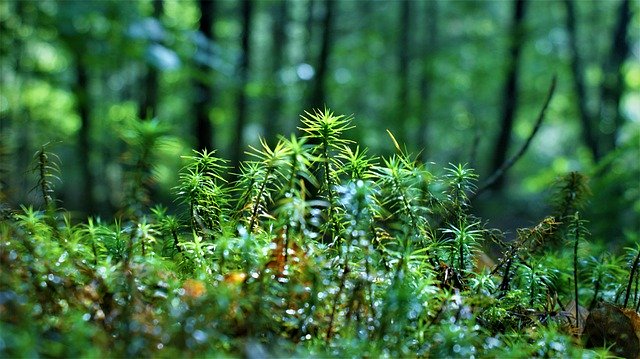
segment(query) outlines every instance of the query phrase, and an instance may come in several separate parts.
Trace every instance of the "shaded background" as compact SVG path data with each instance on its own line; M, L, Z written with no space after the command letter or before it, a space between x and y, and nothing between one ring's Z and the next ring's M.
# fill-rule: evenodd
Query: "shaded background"
M161 136L162 147L154 148L154 201L171 206L182 156L194 149L212 149L235 165L244 157L244 150L263 136L273 143L277 135L295 132L299 115L306 110L327 106L339 114L354 114L353 137L374 154L385 155L394 151L385 129L423 159L444 167L450 162L470 163L484 179L517 150L530 133L554 74L558 75L558 86L543 126L526 154L496 187L476 200L475 209L499 228L508 229L535 224L546 212L555 179L570 171L581 171L590 177L593 194L589 214L593 235L612 242L640 231L640 59L638 1L380 1L376 0L218 1L160 0L134 1L1 1L0 6L0 128L1 132L0 199L14 209L21 203L41 204L34 190L33 154L43 145L59 156L61 180L56 182L56 198L75 215L113 216L125 201L130 146L141 146L133 132L142 128Z

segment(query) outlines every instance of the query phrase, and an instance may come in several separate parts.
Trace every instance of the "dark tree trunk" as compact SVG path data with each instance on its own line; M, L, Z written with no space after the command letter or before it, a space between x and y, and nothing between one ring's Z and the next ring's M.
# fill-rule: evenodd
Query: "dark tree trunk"
M158 95L159 77L159 72L153 65L147 65L147 72L143 81L144 83L144 87L142 93L142 97L138 112L138 117L143 120L157 116ZM163 13L163 0L153 0L153 16L159 23Z
M437 50L438 28L438 0L432 0L427 3L424 30L426 33L426 37L423 41L421 58L424 60L420 83L420 104L419 123L416 141L418 151L422 151L422 158L425 162L428 156L427 145L427 136L432 88L431 84L433 80L433 59Z
M314 37L315 13L316 4L317 4L315 0L309 0L307 8L307 17L305 21L305 26L307 31L306 36L306 44L313 44ZM313 55L312 55L310 50L312 46L307 46L306 57L309 61L309 63Z
M323 109L326 104L326 93L325 84L328 68L328 64L332 46L333 44L333 24L335 7L336 1L324 1L325 6L322 21L322 26L321 45L317 63L315 76L312 85L308 102L309 102L309 110L314 109Z
M281 93L279 73L283 65L287 43L286 26L288 20L287 11L288 1L282 0L273 5L272 11L273 15L272 32L272 67L271 72L272 76L271 85L272 91L267 106L265 122L265 137L269 143L274 143L279 130L282 102L283 102Z
M400 24L400 32L397 50L399 83L397 109L395 114L396 134L402 143L407 141L405 129L407 120L412 114L409 101L409 62L411 57L410 50L410 35L411 27L410 23L411 1L401 1L399 18Z
M506 82L503 91L503 106L501 118L501 126L498 138L497 138L493 155L492 168L492 172L497 171L506 160L511 140L511 136L518 98L517 94L518 84L518 71L520 62L520 58L524 37L524 24L525 8L527 0L516 0L514 9L510 43L510 56L507 62L507 73ZM491 187L495 190L501 190L504 184L504 175Z
M206 64L198 64L198 68L200 73L196 81L195 105L196 121L196 126L195 130L198 150L205 150L203 149L213 150L213 130L209 115L209 108L213 92L212 85L210 79L210 67ZM199 6L201 13L201 17L199 23L199 30L209 44L213 41L213 27L215 12L215 2L210 0L199 0ZM209 51L208 45L203 51Z
M246 87L248 80L248 75L250 60L250 53L251 25L253 5L253 0L242 0L241 12L242 18L241 51L242 51L238 66L238 77L240 81L240 87L237 100L237 118L234 135L234 140L232 143L232 167L238 171L241 158L243 146L243 132L246 125L247 113L247 104Z
M7 151L1 155L8 161L2 163L2 173L0 173L0 180L7 192L3 193L8 197L8 202L18 204L22 199L19 194L26 193L32 186L26 182L25 176L11 176L10 173L27 173L29 167L33 156L33 148L31 138L35 132L31 127L33 122L30 117L30 111L27 111L22 108L19 108L14 111L9 112L11 117L7 123L0 128L0 150ZM25 45L20 36L11 36L11 47L15 54L14 70L16 74L23 73L27 73L23 67L24 52ZM29 3L18 1L12 4L15 8L15 16L24 24L28 22L31 18L25 15L27 12L25 8ZM15 147L9 152L10 148L9 141L10 132L4 132L5 126L15 133ZM3 124L5 121L5 116L3 115L0 120Z
M82 58L82 49L74 49L74 55L76 66L76 77L73 89L77 104L77 110L81 120L81 125L78 135L78 159L82 176L82 186L81 191L83 199L83 208L88 215L94 214L96 210L93 192L94 184L90 161L91 153L91 130L90 115L89 90L89 78L88 69Z
M572 53L571 64L571 68L573 79L573 85L576 96L578 110L582 125L582 136L585 143L590 150L595 160L600 159L600 151L598 143L598 136L594 129L594 119L589 110L587 104L588 103L586 85L584 80L582 59L578 47L578 43L576 25L576 14L574 0L563 0L567 11L566 18L566 24L569 40L569 46Z
M615 28L613 33L612 46L609 53L610 55L604 67L604 81L602 87L602 104L600 114L603 125L602 127L606 130L602 145L603 154L615 149L618 132L622 124L622 118L620 110L620 104L624 89L624 80L622 71L622 67L630 52L630 44L627 38L627 32L631 19L631 12L629 0L623 0L620 6Z

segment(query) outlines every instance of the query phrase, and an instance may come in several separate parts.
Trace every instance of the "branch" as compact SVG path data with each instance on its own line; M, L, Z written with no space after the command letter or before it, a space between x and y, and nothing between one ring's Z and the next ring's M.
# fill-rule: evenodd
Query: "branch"
M504 162L483 184L479 186L478 190L470 197L470 201L476 198L480 194L489 188L505 175L508 170L521 158L528 148L530 144L540 128L551 100L555 91L557 80L557 76L554 76L551 83L545 102L538 116L534 127L531 133L517 153L512 157Z

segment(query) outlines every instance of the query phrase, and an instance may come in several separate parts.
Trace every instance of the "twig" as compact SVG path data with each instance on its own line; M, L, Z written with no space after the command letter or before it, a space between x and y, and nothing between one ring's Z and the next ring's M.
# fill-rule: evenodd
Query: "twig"
M470 202L480 194L489 188L505 175L508 170L519 160L526 151L542 124L547 109L555 91L557 80L557 76L554 76L548 92L547 97L541 110L537 117L535 125L531 133L520 149L514 156L507 160L491 175L488 178L483 184L479 186L476 192L470 196Z
M575 231L574 235L575 237L574 250L573 263L574 285L575 311L576 327L580 328L581 317L580 319L579 304L579 300L578 265L578 246L581 234L581 227L580 220L578 212L576 212L574 217L576 222L575 227Z
M623 307L626 308L627 306L630 295L632 285L635 273L638 266L640 262L640 249L630 269L630 275L626 291Z

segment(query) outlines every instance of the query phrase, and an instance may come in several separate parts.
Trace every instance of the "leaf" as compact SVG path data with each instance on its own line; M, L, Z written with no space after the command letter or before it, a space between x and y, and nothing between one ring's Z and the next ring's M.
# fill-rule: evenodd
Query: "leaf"
M576 318L576 303L574 299L566 306L566 310L563 311L559 314L567 319L568 319L570 327L569 331L573 334L579 336L584 332L586 318L589 316L589 311L585 307L578 305L578 309L579 319L578 324Z
M477 250L474 256L474 272L478 273L482 273L486 268L489 272L493 271L496 266L495 261L490 257L482 250Z
M269 256L270 260L266 263L266 268L274 270L278 276L283 275L287 264L297 263L303 267L306 266L306 262L307 256L303 249L299 245L293 241L289 244L285 256L285 244L284 231L281 231L279 235L271 242L275 244L275 248L272 243L273 250L270 252Z
M388 130L386 130L388 134L392 140L396 149L401 153L402 153L400 146L395 137L390 130L386 129Z
M198 298L206 293L206 288L203 282L198 280L192 279L187 279L183 284L182 288L185 290L185 296L193 298Z
M224 282L230 284L239 284L243 283L246 279L247 277L246 273L242 272L236 272L238 271L234 272L231 272L225 275L224 278Z

